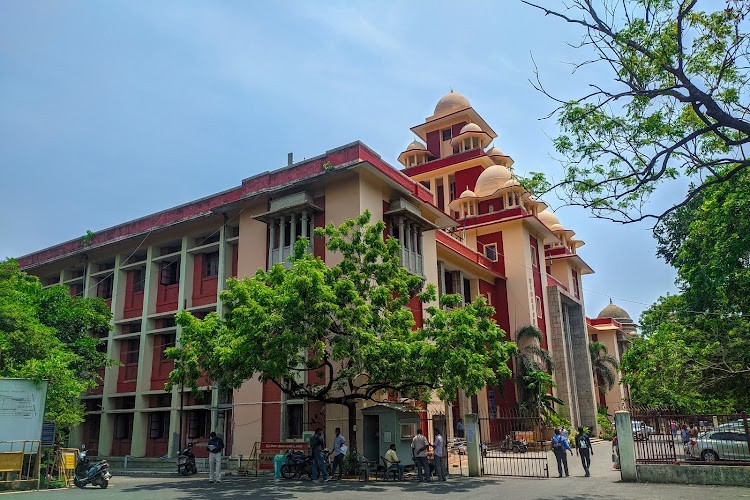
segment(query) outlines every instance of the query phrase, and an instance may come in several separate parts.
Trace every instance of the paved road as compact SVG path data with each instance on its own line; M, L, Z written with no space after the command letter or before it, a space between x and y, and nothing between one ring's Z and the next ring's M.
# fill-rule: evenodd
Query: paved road
M475 499L544 500L560 499L565 500L584 499L589 500L694 499L699 500L750 499L750 488L647 484L628 484L619 482L619 472L611 471L609 444L603 443L594 446L595 453L592 465L592 478L585 478L578 458L570 456L571 478L556 478L556 467L551 463L553 478L540 479L494 477L473 478L452 476L448 482L419 483L415 481L399 482L372 481L367 483L351 480L321 484L307 481L285 480L276 481L270 478L225 477L220 484L209 484L205 475L186 479L172 476L157 478L140 478L115 475L108 490L97 489L54 491L16 494L45 500L110 499L146 500L251 498L255 500L275 499L318 498L331 500L379 498L385 500L427 498L435 500L458 497Z

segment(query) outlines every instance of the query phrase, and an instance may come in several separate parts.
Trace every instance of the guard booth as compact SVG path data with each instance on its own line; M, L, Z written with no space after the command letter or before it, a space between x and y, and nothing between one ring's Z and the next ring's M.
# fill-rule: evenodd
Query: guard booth
M395 444L397 454L403 465L412 464L411 442L420 424L420 418L419 414L402 405L375 405L361 410L363 419L362 446L364 457L373 462L381 463L380 457L384 456L390 445Z

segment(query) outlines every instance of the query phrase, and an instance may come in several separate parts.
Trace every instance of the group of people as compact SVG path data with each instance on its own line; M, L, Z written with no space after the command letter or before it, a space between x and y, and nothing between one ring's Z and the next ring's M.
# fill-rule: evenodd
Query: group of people
M431 481L432 474L428 458L428 449L433 447L433 466L438 480L443 481L447 480L446 474L447 470L445 441L439 429L436 428L434 444L431 444L427 438L423 435L421 429L417 429L416 434L412 440L411 447L413 461L417 471L418 481L423 481L427 482ZM405 467L401 462L396 452L396 445L391 443L389 449L384 456L385 464L387 471L397 473L398 480L403 480Z
M573 452L569 442L567 430L563 429L555 429L555 434L551 441L551 447L556 459L559 477L563 477L563 470L566 477L569 477L569 471L566 452L570 452L572 457ZM591 458L593 451L590 438L583 428L579 426L575 441L576 453L580 458L586 477L590 477L590 470Z
M345 438L341 434L341 428L335 428L335 434L333 442L333 463L330 478L328 477L323 454L325 447L325 441L323 437L321 428L316 428L314 434L310 440L310 448L313 459L313 463L311 479L314 481L317 480L324 482L328 482L334 478L338 469L338 480L342 479L344 471L344 459L347 450Z

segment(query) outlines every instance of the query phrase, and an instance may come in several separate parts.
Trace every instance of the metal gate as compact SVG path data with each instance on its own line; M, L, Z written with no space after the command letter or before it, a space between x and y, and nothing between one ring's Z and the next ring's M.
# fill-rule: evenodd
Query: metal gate
M488 475L549 478L548 454L549 450L549 442L544 439L542 418L516 410L507 410L502 412L493 411L489 414L479 415L479 429L480 433L482 473Z

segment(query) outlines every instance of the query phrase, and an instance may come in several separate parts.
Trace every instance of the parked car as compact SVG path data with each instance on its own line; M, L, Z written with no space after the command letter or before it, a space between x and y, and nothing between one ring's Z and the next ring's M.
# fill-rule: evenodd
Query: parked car
M690 446L689 453L693 459L698 459L709 462L721 460L750 460L750 451L746 434L735 430L719 429L720 426L715 429L701 434L698 437L695 444Z
M644 422L640 421L632 421L632 425L633 437L636 440L648 440L650 435L654 434L654 428L645 424Z
M726 430L739 431L744 433L744 419L736 419L738 420L729 421L721 424L717 426L714 430Z

